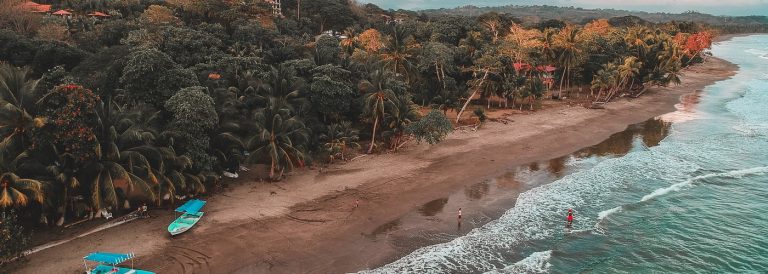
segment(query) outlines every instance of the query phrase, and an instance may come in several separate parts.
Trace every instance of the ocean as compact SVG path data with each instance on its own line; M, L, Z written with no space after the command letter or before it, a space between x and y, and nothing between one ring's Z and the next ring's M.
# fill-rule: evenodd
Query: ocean
M768 266L768 35L757 35L737 38L713 46L713 55L739 65L740 69L732 79L719 82L696 94L693 107L634 126L599 145L562 158L546 167L513 174L515 182L537 179L536 172L559 173L550 182L525 190L516 199L513 207L503 212L499 218L473 228L470 232L446 242L426 246L380 268L364 271L368 273L709 273L766 273ZM565 216L568 208L574 209L575 221L571 229L565 229Z

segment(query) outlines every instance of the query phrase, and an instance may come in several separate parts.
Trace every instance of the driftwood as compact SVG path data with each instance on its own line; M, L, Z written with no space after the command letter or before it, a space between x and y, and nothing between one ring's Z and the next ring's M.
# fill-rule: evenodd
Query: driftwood
M590 106L589 108L594 109L605 109L605 102L593 102Z

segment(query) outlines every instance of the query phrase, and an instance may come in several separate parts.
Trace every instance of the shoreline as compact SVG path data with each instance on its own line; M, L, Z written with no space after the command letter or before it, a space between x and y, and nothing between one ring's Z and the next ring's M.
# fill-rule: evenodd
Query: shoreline
M239 179L228 188L209 199L205 220L190 232L171 240L164 228L173 218L171 211L152 211L154 218L136 221L30 255L29 262L10 270L20 273L71 272L82 270L80 257L91 251L122 252L135 252L138 256L136 267L162 273L254 273L267 272L288 273L347 272L376 267L392 261L409 252L373 236L392 233L391 223L416 210L427 202L437 200L466 187L502 175L512 168L529 163L556 158L599 143L630 125L673 111L683 96L696 92L713 83L729 78L739 69L736 65L714 57L685 71L682 85L668 88L653 88L640 98L618 98L601 111L563 105L532 113L509 116L513 121L506 124L490 122L477 131L460 130L452 133L445 142L431 147L424 144L407 146L400 153L361 157L342 165L335 165L320 171L310 170L293 175L283 182L268 184L250 182L245 178ZM355 207L355 200L361 201L359 207Z

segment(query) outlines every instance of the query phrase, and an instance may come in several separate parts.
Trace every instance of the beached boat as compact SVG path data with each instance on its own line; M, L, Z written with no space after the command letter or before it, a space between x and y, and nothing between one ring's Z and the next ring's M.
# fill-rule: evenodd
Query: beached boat
M136 256L132 253L125 254L117 253L94 252L84 257L84 266L85 264L87 274L154 274L154 272L136 269L132 268L133 263L132 259ZM131 259L131 268L117 266L120 264ZM94 268L89 268L87 261L90 261L98 263Z
M170 224L168 228L168 232L173 236L174 236L187 231L197 223L203 215L205 213L199 210L204 206L206 202L198 199L193 199L176 209L176 213L177 212L183 213L175 220Z

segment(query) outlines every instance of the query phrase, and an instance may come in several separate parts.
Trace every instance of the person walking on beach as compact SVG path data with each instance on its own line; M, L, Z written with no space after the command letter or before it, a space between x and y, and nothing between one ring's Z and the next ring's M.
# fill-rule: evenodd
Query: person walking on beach
M573 210L569 208L567 218L567 223L566 227L571 229L573 221L574 217L573 214Z
M462 210L460 207L458 210L458 221L461 222L462 216Z

